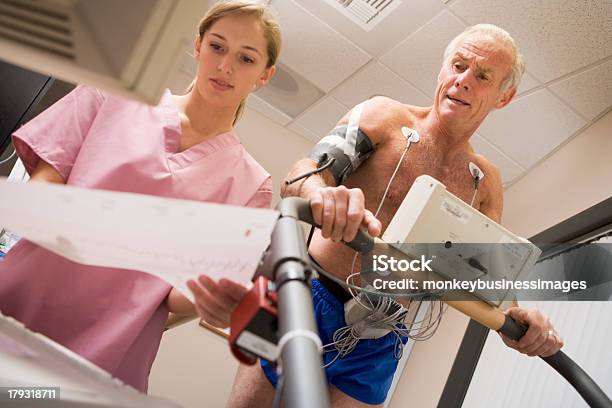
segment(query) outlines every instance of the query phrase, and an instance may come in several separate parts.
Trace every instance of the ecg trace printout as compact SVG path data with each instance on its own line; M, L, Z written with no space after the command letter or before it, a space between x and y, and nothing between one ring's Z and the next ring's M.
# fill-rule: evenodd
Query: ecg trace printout
M249 208L159 197L132 193L87 189L57 184L33 182L23 183L0 180L0 225L49 250L76 262L89 265L138 270L152 274L168 282L193 301L193 296L186 286L186 281L205 274L216 280L223 277L248 285L263 253L269 244L272 231L279 214L276 210Z

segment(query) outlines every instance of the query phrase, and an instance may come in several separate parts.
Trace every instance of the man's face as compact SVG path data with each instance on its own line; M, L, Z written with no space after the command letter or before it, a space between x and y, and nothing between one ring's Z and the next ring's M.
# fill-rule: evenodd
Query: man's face
M514 87L501 93L500 86L509 74L512 66L512 55L510 50L500 42L489 37L478 34L474 34L466 37L458 43L454 51L444 63L438 77L434 106L441 120L459 124L463 127L477 127L492 109L498 109L510 102L515 92Z

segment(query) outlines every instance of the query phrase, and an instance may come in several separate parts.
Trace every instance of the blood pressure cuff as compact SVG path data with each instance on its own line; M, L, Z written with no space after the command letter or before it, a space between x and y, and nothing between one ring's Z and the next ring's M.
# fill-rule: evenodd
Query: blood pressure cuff
M317 143L311 152L309 157L318 162L319 167L325 164L330 159L334 157L335 161L329 169L333 175L337 186L342 184L348 176L358 168L374 151L374 146L368 136L360 129L356 128L356 135L353 135L354 143L351 143L350 136L347 138L348 125L338 125L331 132Z

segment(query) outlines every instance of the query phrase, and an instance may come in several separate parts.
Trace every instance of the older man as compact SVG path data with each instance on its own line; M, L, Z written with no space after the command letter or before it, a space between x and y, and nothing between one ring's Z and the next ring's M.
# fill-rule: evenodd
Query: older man
M448 190L497 222L501 221L503 193L499 170L484 157L474 152L469 142L474 133L492 110L505 107L512 100L525 67L513 40L504 30L492 25L477 25L467 29L448 45L438 77L433 106L420 108L383 97L375 97L354 108L341 119L335 129L315 147L310 158L297 161L286 178L290 179L321 166L334 157L335 161L322 172L283 188L283 196L299 196L310 200L315 219L322 227L310 244L310 254L321 267L344 281L351 271L354 252L338 241L352 241L359 227L365 228L373 235L380 235L391 220L416 177L425 173L441 181ZM396 335L390 333L383 337L360 341L351 353L329 364L326 368L333 406L359 406L383 404L398 363L394 351ZM507 345L531 356L548 356L559 350L563 343L546 317L536 310L525 310L515 306L507 311L510 316L530 327L526 334L518 343L504 338ZM261 367L242 367L237 376L230 406L266 406L270 404L277 375L269 364L264 362ZM344 290L329 280L313 281L313 302L321 336L331 338L333 332L345 324L343 303L350 298ZM475 183L473 172L468 169L471 161L487 176ZM326 356L325 361L329 363L335 351Z

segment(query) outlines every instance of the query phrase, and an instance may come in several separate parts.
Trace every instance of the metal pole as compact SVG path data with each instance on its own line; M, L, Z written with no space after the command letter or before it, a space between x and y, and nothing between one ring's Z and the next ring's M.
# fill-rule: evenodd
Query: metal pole
M264 263L264 268L275 282L278 298L278 307L279 325L278 332L283 382L282 390L276 390L282 394L285 407L310 408L308 407L325 408L329 407L329 395L321 354L321 344L316 325L309 281L309 260L302 230L298 223L297 207L305 205L303 200L286 202L283 200L278 208L282 213L273 232L269 255Z
M279 322L279 345L282 345L281 355L283 382L283 399L286 407L329 407L328 388L323 368L317 331L313 311L313 307L309 283L293 280L284 284L278 292ZM288 262L283 265L286 269L303 267L295 262ZM313 333L318 341L314 340L308 333ZM286 342L282 344L283 336L288 336Z

